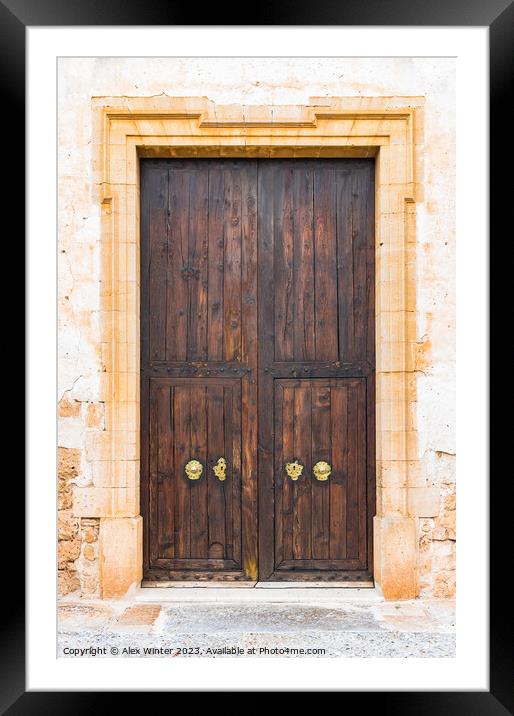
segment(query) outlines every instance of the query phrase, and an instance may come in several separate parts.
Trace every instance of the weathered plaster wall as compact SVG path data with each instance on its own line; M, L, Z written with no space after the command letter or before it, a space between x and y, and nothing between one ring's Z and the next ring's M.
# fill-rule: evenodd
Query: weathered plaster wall
M454 95L455 65L452 59L216 59L101 59L63 59L59 61L59 412L59 582L61 594L81 589L83 594L98 594L98 521L94 518L80 518L73 515L72 485L94 485L95 478L88 457L88 441L104 426L104 405L100 400L100 378L103 368L100 346L100 207L94 197L92 182L93 145L91 96L205 96L219 104L308 104L310 96L425 96L424 202L416 205L417 252L416 267L416 425L423 468L429 485L434 487L435 503L423 512L439 515L419 520L419 576L421 596L452 596L455 588L455 435L454 368L455 293L454 270L455 245L454 190L455 158L454 133Z

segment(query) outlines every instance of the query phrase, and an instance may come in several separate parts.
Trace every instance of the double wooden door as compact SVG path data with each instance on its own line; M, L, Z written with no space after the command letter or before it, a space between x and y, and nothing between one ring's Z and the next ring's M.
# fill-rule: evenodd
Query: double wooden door
M148 580L235 580L368 581L372 576L371 526L374 509L374 168L373 160L323 159L258 160L208 159L141 160L141 497L144 526L144 577Z

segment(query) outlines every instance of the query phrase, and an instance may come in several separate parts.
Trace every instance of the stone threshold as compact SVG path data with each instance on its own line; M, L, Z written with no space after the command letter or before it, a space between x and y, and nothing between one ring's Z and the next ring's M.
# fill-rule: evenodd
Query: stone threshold
M349 581L316 582L310 581L255 582L248 582L194 581L161 581L157 582L147 581L142 581L141 588L157 589L174 588L199 588L214 589L212 588L232 589L236 588L243 589L286 589L294 588L309 589L313 588L338 589L371 589L375 588L374 582L357 581L353 582Z
M264 586L262 582L251 586L215 586L202 584L193 586L189 583L176 583L172 586L146 587L144 583L134 594L133 598L138 602L155 602L162 603L171 602L187 604L191 602L250 603L337 603L341 604L351 602L376 603L384 602L384 598L377 588L350 587L348 583L340 584L335 583L330 585L313 583L287 583L281 583L279 588Z

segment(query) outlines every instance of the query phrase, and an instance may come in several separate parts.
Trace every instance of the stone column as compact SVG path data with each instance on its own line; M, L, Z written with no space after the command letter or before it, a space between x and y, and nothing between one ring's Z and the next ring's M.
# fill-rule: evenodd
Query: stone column
M92 484L84 487L76 485L73 496L73 511L76 516L100 518L99 543L99 560L100 593L102 598L123 597L142 580L142 519L140 515L139 492L139 279L138 189L134 176L131 183L124 186L122 191L102 185L108 196L101 199L102 215L101 256L101 339L100 348L102 369L99 386L100 398L105 404L105 429L87 433L84 458L91 464ZM126 164L124 144L115 145L120 156L110 157L119 173ZM127 211L132 219L130 232L127 222Z
M407 146L406 137L412 130L408 122L402 131L392 135L389 146L381 148L377 164L376 257L377 286L376 307L376 339L377 475L377 508L374 520L374 577L386 599L409 599L418 595L417 565L418 561L417 518L410 510L410 488L418 483L420 467L415 415L415 386L414 363L416 333L415 310L415 203L416 186L405 157Z
M374 519L374 569L375 579L386 599L412 599L418 595L418 518L437 515L439 511L439 490L427 486L420 459L416 418L416 357L418 346L416 338L416 303L415 262L416 255L415 198L419 199L419 189L405 171L407 164L402 156L402 143L398 142L380 154L378 170L379 180L377 195L377 392L377 513ZM403 221L398 222L397 215L403 216Z
M374 577L386 599L411 599L418 595L417 569L418 561L417 518L409 511L410 486L419 474L421 463L415 459L416 443L415 431L408 429L412 414L407 401L407 391L405 381L413 380L413 376L407 376L402 372L391 371L377 375L377 411L381 413L379 425L393 427L393 430L377 430L377 513L374 519Z

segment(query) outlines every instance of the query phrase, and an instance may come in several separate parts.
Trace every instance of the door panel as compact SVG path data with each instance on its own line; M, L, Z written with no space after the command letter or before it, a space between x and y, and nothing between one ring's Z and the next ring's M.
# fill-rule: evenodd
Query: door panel
M310 379L290 380L275 380L275 466L274 470L276 569L302 568L328 570L366 568L366 528L362 529L359 520L360 508L366 509L366 412L365 379ZM321 460L331 465L331 474L326 481L316 479L312 467ZM286 464L296 462L303 466L302 474L298 478L288 476L285 468Z
M369 240L373 235L372 162L352 162L350 167L347 160L282 160L260 165L266 196L261 196L262 208L258 221L273 243L270 259L270 272L274 322L273 357L275 362L360 362L367 360L374 366L374 328L373 311L368 310L373 302L373 276L374 248Z
M142 188L143 240L147 245L146 264L143 268L142 281L148 280L143 313L148 315L147 333L144 337L145 359L149 361L171 362L218 361L223 362L240 361L245 340L242 321L244 280L249 268L243 265L243 252L249 249L244 245L255 231L255 162L219 161L215 163L199 160L142 163Z
M374 510L374 163L368 160L262 160L258 173L259 369L259 577L263 580L370 580L372 573L372 518ZM316 481L311 468L322 460L333 466L328 481ZM304 465L303 475L295 481L286 476L285 464L297 460Z
M372 575L371 525L374 512L374 161L368 160L327 159L321 160L146 159L141 161L141 506L144 522L144 577L151 580L208 579L251 580L368 580ZM317 480L312 467L323 460L333 468L328 480ZM285 464L297 461L304 466L302 475L295 481L285 473ZM184 468L193 458L203 466L199 479L189 479ZM213 470L221 456L226 460L226 480L220 480Z
M257 163L229 160L141 160L141 418L142 510L144 517L144 576L151 580L208 579L255 580L257 567L256 454L257 397L256 194ZM184 470L189 460L198 460L203 469L200 479L190 480ZM213 471L220 457L226 460L226 480L220 480Z
M151 566L172 569L194 566L199 569L241 569L241 441L241 401L239 380L151 378L150 383L150 442L158 447L150 455L150 520L155 529L151 534L152 546ZM202 466L202 475L197 479L189 479L184 468L191 459L197 459ZM226 460L226 477L221 481L213 470L221 457Z

